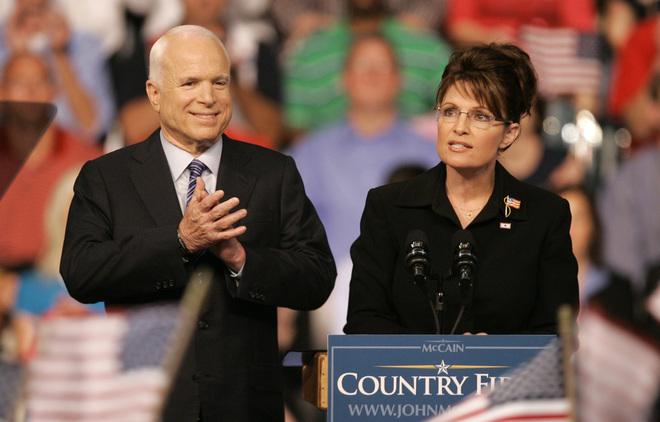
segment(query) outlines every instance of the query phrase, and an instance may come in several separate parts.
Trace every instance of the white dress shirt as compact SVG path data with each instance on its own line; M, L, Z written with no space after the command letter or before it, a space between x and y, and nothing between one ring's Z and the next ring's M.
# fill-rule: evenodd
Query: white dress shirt
M212 193L216 190L217 182L217 174L222 154L222 148L223 144L221 139L199 157L195 157L188 152L183 150L167 141L161 131L160 136L161 143L166 156L182 213L185 213L190 171L188 167L191 161L195 158L205 164L206 167L201 176L205 184L205 188L208 193Z

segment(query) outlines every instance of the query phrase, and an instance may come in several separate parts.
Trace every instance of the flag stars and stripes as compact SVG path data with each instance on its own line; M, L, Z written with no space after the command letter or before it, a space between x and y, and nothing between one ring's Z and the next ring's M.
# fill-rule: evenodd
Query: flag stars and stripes
M37 356L29 365L27 381L28 417L31 422L69 421L84 422L126 421L131 422L151 422L163 399L168 379L162 364L167 352L180 315L177 304L169 304L134 309L121 313L82 318L70 317L59 317L43 323Z

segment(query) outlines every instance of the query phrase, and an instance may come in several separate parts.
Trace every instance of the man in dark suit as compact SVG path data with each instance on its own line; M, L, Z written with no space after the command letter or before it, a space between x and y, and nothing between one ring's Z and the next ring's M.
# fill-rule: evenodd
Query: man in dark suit
M323 227L306 195L293 159L273 151L233 140L222 134L231 117L230 60L221 42L210 32L198 26L180 26L169 31L152 46L147 93L162 126L144 142L118 150L86 164L78 177L69 216L60 271L72 296L84 303L105 301L108 306L140 304L180 298L192 271L203 264L212 266L216 274L210 296L164 412L164 421L280 421L284 419L276 324L276 306L304 310L318 308L331 293L336 272Z

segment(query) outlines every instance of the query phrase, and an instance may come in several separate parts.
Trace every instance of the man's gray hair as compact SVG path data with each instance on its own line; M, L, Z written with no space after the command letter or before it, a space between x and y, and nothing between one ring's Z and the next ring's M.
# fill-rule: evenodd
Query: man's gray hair
M175 37L194 38L205 38L217 41L229 59L229 56L223 43L213 32L203 27L195 25L180 25L169 30L155 42L151 49L149 59L149 79L160 86L162 81L163 65L163 57L171 38Z

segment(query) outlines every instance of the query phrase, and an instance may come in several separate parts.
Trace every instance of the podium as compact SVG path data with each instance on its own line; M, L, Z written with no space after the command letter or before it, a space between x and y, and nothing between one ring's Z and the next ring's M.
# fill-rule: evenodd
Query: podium
M534 356L556 337L551 335L489 335L485 336L445 335L330 335L328 341L328 351L315 353L303 362L303 397L321 409L327 408L327 422L343 422L355 420L400 421L420 421L444 412L472 393L479 395L508 381L506 373Z

